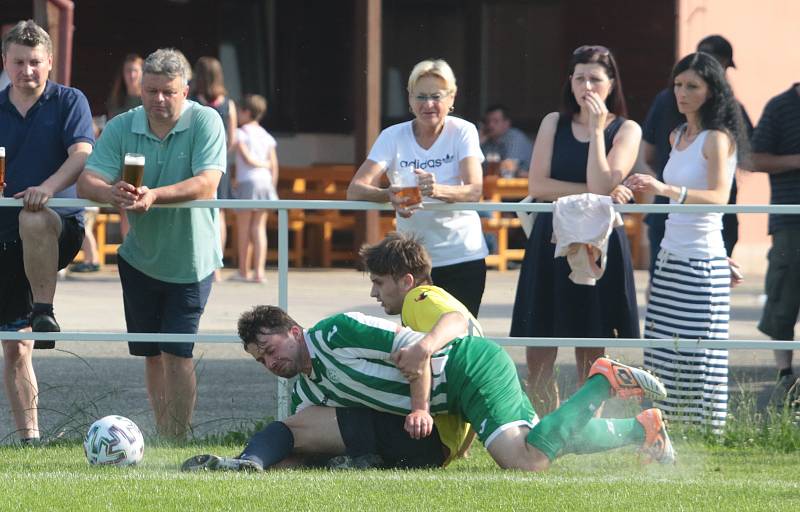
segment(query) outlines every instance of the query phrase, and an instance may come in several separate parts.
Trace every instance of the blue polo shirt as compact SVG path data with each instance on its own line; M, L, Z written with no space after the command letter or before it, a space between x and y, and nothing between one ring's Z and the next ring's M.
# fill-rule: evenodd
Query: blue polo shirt
M0 92L0 145L6 149L6 186L3 195L9 197L32 186L38 186L58 170L68 157L67 149L74 144L80 142L94 143L91 112L85 95L79 90L48 81L42 95L23 118L9 99L10 85ZM0 243L18 239L18 216L21 208L0 207ZM76 217L82 222L81 208L53 208L62 216ZM54 197L76 198L75 185L56 193Z
M86 170L100 176L110 184L120 180L125 153L138 153L145 156L143 184L151 189L171 185L188 179L203 171L214 170L224 173L226 168L226 154L225 131L219 115L212 109L187 100L178 122L162 140L151 132L144 107L138 107L115 117L108 123L86 165ZM130 230L118 252L133 267L152 278L171 283L195 283L207 277L222 264L219 235L217 208L154 208L144 213L128 212Z

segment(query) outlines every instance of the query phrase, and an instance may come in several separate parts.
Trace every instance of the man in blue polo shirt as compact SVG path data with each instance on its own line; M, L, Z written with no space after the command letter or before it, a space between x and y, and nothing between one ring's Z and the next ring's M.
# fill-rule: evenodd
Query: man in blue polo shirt
M6 162L5 184L0 184L3 196L23 199L23 208L0 207L0 331L27 331L53 332L61 330L54 317L52 305L56 287L57 271L67 265L79 250L83 239L82 209L76 208L48 208L47 203L51 197L75 197L74 184L92 150L94 139L88 102L80 91L47 81L52 66L52 43L47 33L32 21L24 21L15 25L2 41L3 64L11 84L0 92L0 146L5 148ZM31 361L32 341L3 341L5 381L18 435L24 443L38 440L38 388ZM36 342L36 348L53 348L54 342Z
M143 65L142 88L142 106L115 117L107 126L78 183L78 195L127 210L130 229L119 251L119 267L128 332L173 333L195 333L210 292L214 271L222 265L217 208L169 208L151 209L151 205L214 198L218 183L226 167L226 149L224 127L218 114L212 109L187 100L189 67L184 55L173 49L160 49L148 56ZM192 359L193 343L128 343L131 355L145 356L145 374L148 392L160 436L180 439L184 437L190 425L196 397L196 380ZM121 179L125 153L136 153L144 156L144 173L142 186L137 187Z

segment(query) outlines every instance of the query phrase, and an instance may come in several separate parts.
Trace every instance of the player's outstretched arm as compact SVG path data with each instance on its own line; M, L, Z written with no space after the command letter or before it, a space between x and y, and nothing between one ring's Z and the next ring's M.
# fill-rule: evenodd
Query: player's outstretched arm
M406 417L405 428L411 437L415 439L420 439L428 436L432 433L433 425L433 419L429 412L429 406L432 376L430 364L428 364L426 369L422 371L421 375L410 381L411 405L411 413Z
M426 368L430 374L430 359L433 354L443 348L454 339L465 335L469 325L467 320L461 312L451 311L441 315L430 331L417 343L401 348L392 356L397 367L410 382L422 375Z

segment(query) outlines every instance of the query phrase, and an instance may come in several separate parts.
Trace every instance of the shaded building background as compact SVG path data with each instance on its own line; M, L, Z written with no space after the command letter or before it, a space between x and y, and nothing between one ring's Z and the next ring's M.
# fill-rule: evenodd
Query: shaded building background
M317 162L358 164L379 128L409 118L405 87L410 68L421 59L441 56L453 66L459 85L454 114L477 123L486 106L498 101L511 107L515 124L533 136L543 116L557 107L571 50L583 44L602 44L612 49L618 59L631 118L641 123L654 95L666 85L674 60L692 51L701 37L717 32L732 41L737 68L728 74L738 97L756 122L767 99L788 88L800 71L800 52L793 51L800 3L792 0L638 0L323 0L138 0L134 2L95 0L0 0L0 20L3 24L53 11L55 4L74 4L71 83L85 92L96 115L104 113L111 84L125 55L134 52L144 56L162 46L181 48L192 63L202 55L214 55L222 61L230 94L236 100L244 93L260 93L271 104L263 125L278 138L281 163L301 166ZM765 215L743 215L737 255L761 261L768 245ZM739 203L769 201L766 175L741 173ZM363 46L374 52L378 45L378 69L368 66ZM365 23L361 14L368 8L379 14L377 25ZM374 129L364 130L365 119L374 119ZM373 89L364 88L364 76L373 82Z
M500 101L512 107L518 127L534 133L543 115L557 107L566 64L572 50L582 44L605 44L617 54L633 119L642 117L653 94L663 85L675 55L675 7L673 1L633 2L626 0L585 1L406 0L383 0L382 7L381 125L385 126L409 118L405 90L408 73L415 63L427 57L444 58L452 65L460 85L455 109L461 117L476 120L487 105ZM146 54L162 46L179 47L193 63L201 55L214 55L224 62L227 84L234 99L246 92L257 92L266 96L272 105L265 125L274 132L351 134L354 130L354 79L357 63L354 49L356 0L139 0L132 2L112 2L105 0L76 0L72 84L85 92L95 113L101 114L116 70L127 53ZM17 7L1 11L0 16L9 21L33 16L33 2L1 0Z

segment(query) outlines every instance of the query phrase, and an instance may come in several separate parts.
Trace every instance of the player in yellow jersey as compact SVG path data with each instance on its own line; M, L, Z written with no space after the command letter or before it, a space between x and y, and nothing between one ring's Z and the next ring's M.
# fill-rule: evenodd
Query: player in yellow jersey
M399 369L412 381L424 376L423 368L430 363L436 339L447 340L465 336L483 336L481 326L465 306L445 290L431 283L431 261L423 246L415 238L393 231L377 244L363 246L359 252L372 283L371 296L377 299L388 315L400 314L402 324L417 332L428 333L419 343L398 352L395 361ZM445 464L464 454L475 437L469 426L459 415L443 414L433 418L442 442L449 451ZM415 438L423 437L431 432L430 415L426 418L421 414L415 417L413 412L406 422L406 429Z

